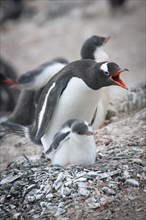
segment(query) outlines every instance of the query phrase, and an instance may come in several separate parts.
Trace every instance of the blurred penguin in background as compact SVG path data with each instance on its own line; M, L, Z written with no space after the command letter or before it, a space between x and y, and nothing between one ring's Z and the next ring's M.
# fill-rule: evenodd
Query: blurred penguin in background
M0 23L3 23L8 20L13 19L18 19L21 15L24 7L23 6L23 0L4 0L0 1L0 7L1 5L0 12Z
M21 75L12 85L13 88L18 88L23 91L21 91L17 104L14 110L8 119L10 121L26 126L32 124L34 119L36 106L39 99L39 97L43 88L50 78L54 75L68 63L66 59L59 57L51 60L47 62L42 64L35 69L27 72L27 73Z
M17 77L17 75L16 71L12 65L7 61L0 57L0 117L7 115L9 115L14 109L16 105L17 99L19 94L19 90L16 89L16 90L11 89L10 86L2 82L5 80L9 81L10 82L14 80L15 81Z
M123 10L124 10L126 4L126 0L108 0L108 2L110 6L112 14L113 14L118 11Z

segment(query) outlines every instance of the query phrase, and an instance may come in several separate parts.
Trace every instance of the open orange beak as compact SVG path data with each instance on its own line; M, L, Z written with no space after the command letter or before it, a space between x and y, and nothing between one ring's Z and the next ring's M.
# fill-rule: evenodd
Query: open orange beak
M121 80L120 75L121 73L125 71L130 71L127 69L123 69L125 70L120 70L115 73L111 76L110 75L110 80L112 80L114 82L118 85L122 87L123 88L128 90L128 89L124 82Z

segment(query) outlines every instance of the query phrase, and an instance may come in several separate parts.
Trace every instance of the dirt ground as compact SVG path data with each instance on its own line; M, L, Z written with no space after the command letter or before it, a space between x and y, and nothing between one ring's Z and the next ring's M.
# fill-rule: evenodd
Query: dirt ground
M111 14L108 6L107 1L94 1L88 5L73 8L70 12L56 18L47 18L47 12L49 1L31 1L30 5L38 10L38 13L30 19L26 18L21 19L15 22L9 21L1 28L0 41L1 49L0 47L1 56L14 65L20 75L21 74L32 69L44 62L57 56L62 56L66 58L70 61L80 59L80 48L85 39L95 34L103 36L111 36L110 40L106 46L106 50L111 60L118 63L121 67L128 68L130 71L122 76L129 88L146 83L145 66L145 49L146 44L145 33L145 0L129 0L124 10ZM123 145L121 145L121 151L124 149L123 146L135 145L137 147L142 147L144 153L142 159L145 160L145 156L146 144L144 139L145 133L144 118L144 112L137 110L131 112L127 111L121 114L118 113L117 121L98 131L97 138L101 140L97 144L102 153L107 150L108 143L113 136L117 141L116 146L121 144L124 139ZM142 189L132 188L132 186L127 187L120 195L119 199L112 202L109 209L107 207L106 211L97 210L93 212L90 219L102 219L107 219L144 220L146 215L143 203L146 199L145 193ZM1 158L0 163L1 170L5 169L12 161L25 161L23 154L34 160L40 157L42 150L40 146L32 145L27 140L11 135L2 140L0 147ZM120 88L114 87L111 92L111 100L114 106L117 107L117 99L122 100L122 97L127 95L127 91L125 91ZM128 192L134 194L134 199L127 199ZM118 121L121 121L121 118L127 120L122 122L118 126ZM88 215L85 210L85 216L88 220ZM108 210L111 214L106 218ZM65 214L64 217L59 219L65 219ZM123 136L119 135L123 132ZM71 215L66 216L71 218ZM144 185L146 180L144 178ZM101 218L99 216L101 211ZM142 165L144 168L146 165Z

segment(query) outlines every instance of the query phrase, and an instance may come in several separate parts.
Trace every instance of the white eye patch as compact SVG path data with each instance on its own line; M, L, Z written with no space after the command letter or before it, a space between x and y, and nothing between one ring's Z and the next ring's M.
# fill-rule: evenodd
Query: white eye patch
M103 64L102 64L100 68L102 71L103 69L103 71L108 73L108 67L107 66L108 62L107 62Z

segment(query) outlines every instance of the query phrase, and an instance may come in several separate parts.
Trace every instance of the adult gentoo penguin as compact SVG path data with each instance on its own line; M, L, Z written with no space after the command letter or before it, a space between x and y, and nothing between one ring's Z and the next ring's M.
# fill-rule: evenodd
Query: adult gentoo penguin
M14 124L14 128L11 123L11 130L18 133L25 133L25 135L30 137L36 143L41 141L45 152L49 149L51 143L56 132L61 126L64 122L72 118L81 119L90 122L94 114L95 110L97 106L97 97L100 95L100 88L112 85L117 85L127 89L126 85L124 83L120 78L120 73L126 70L121 70L119 66L115 63L111 62L100 62L98 63L93 60L77 60L67 65L59 72L53 77L49 81L43 90L40 96L36 111L35 119L33 124L30 128ZM7 122L4 126L9 128L10 127Z
M107 54L104 49L104 45L109 41L110 37L111 36L105 37L94 35L93 36L87 39L84 43L81 49L81 55L82 59L92 59L96 61L97 62L109 61L109 58ZM98 101L96 118L94 122L93 127L94 129L98 129L101 125L102 126L105 120L108 109L109 104L110 100L110 89L109 87L107 88L102 88L101 90L100 97L98 97Z
M21 75L17 80L11 87L15 88L19 87L20 89L37 91L45 86L51 77L53 76L65 66L68 62L65 58L63 58L59 57L61 58L55 58L47 62L40 65L35 69L31 71L29 71Z
M68 164L73 164L84 165L84 166L93 164L95 162L96 154L96 145L93 130L91 124L90 125L85 121L77 119L70 119L61 126L61 127L55 135L49 149L45 152L48 158L49 157L50 158L53 165L57 164L63 166L67 165Z

